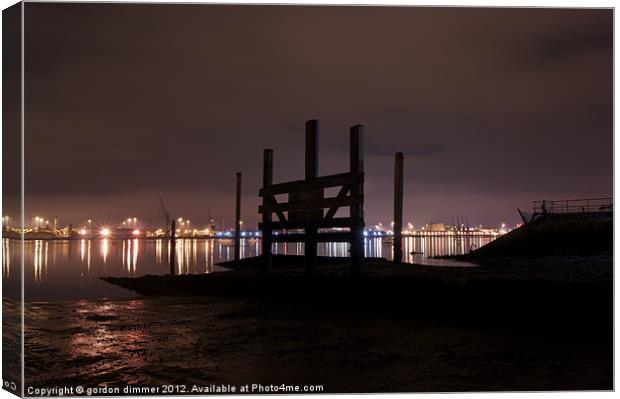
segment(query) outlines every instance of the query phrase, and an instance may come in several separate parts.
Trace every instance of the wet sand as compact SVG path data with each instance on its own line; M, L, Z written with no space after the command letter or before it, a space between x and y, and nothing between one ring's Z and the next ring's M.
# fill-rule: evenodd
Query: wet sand
M382 305L374 307L305 302L289 302L255 299L217 299L205 297L170 297L123 300L90 300L55 303L31 303L27 305L26 386L82 385L86 387L105 386L181 384L190 389L192 385L223 384L321 384L325 392L387 392L612 389L612 324L587 328L559 323L531 324L503 319L498 323L491 317L472 320L412 311L427 305L423 303L404 304L396 311Z

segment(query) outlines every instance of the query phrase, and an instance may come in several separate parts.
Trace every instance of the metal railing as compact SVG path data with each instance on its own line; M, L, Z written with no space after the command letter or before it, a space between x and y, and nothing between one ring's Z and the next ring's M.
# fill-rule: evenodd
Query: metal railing
M604 213L613 212L613 198L591 198L587 199L554 200L553 201L545 200L533 201L533 209L535 214L555 214L578 213Z

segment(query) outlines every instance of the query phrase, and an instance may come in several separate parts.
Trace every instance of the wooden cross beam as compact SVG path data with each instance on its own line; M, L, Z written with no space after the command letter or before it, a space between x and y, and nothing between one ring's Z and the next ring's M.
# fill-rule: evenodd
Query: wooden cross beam
M346 195L351 191L351 187L344 185L346 186L342 186L336 198L337 199L341 201L348 196ZM334 216L337 212L340 206L333 206L335 207L331 207L325 215L324 218L325 221L328 221L334 217Z

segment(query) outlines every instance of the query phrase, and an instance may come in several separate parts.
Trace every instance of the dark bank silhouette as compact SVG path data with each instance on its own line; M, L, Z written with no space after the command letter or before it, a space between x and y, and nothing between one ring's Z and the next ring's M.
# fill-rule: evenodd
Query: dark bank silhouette
M582 213L543 213L528 223L467 254L455 257L480 262L485 258L506 257L578 256L612 255L613 246L613 212Z

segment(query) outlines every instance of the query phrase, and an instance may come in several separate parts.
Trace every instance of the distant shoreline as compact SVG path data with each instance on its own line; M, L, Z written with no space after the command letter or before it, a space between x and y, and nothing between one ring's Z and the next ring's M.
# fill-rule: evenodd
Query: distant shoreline
M93 237L43 237L24 237L23 241L70 241L93 240L104 240L104 239L113 241L136 240L146 241L151 240L169 240L169 237L141 237L127 238L109 237L105 238ZM174 239L203 239L226 240L233 240L234 237L218 237L197 236L193 237L177 237ZM19 241L23 239L20 237L16 237L2 236L3 239ZM242 237L242 239L257 239L261 237Z
M134 237L130 238L108 237L107 238L93 237L24 237L23 241L35 241L39 240L44 241L69 241L92 240L101 240L105 239L118 241L119 240L169 240L169 237ZM403 238L411 237L428 238L439 238L450 237L454 238L465 237L469 238L473 237L494 238L499 237L491 234L473 234L464 234L460 235L448 234L402 234ZM211 239L218 240L233 240L235 236L192 236L190 237L177 237L174 239L203 239L207 240ZM380 238L386 240L391 240L394 238L390 235L385 235L381 236L368 236L369 239ZM7 236L3 234L2 238L19 241L23 239L21 237ZM261 239L261 236L242 236L241 239Z

